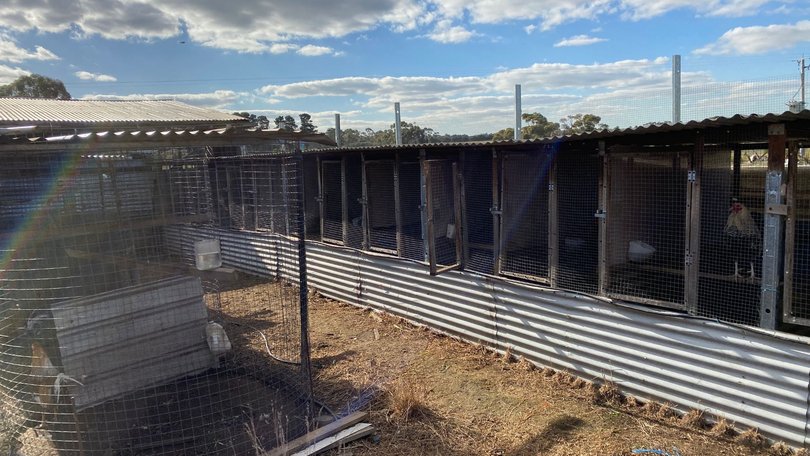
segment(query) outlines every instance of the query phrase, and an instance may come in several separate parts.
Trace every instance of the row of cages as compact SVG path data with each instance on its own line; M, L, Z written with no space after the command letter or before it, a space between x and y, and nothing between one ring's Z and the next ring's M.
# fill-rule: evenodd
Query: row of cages
M557 145L521 150L495 150L491 148L437 151L377 151L309 156L304 177L308 239L395 256L428 264L433 275L456 269L522 280L558 288L681 311L733 323L760 326L761 319L768 149L744 150L730 146L705 146L698 154L691 148L651 152L625 147L560 152ZM790 164L789 206L791 214L784 249L791 261L783 282L784 325L798 331L810 321L810 184L810 168L799 154Z
M76 151L17 153L4 156L0 176L0 451L12 454L254 454L300 436L314 427L308 352L302 345L302 322L298 282L238 273L199 261L220 257L219 250L197 251L197 240L208 249L221 233L221 219L231 216L233 196L221 191L225 177L215 152L205 146L153 150L126 150L93 154ZM276 155L261 161L286 179L284 210L285 230L296 230L303 211L297 189L301 174L301 159ZM194 239L176 239L186 225L195 227ZM283 259L285 271L298 271L298 258Z

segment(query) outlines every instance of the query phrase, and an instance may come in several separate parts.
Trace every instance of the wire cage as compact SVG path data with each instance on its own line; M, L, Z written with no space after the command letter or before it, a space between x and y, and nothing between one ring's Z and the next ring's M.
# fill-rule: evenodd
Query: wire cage
M548 249L549 217L549 177L554 157L549 154L539 151L535 153L511 153L502 155L501 209L502 213L500 232L500 274L546 282L549 274Z
M398 230L399 224L397 215L399 211L397 193L398 180L396 174L396 161L391 159L376 159L372 160L366 159L364 163L365 169L367 212L368 238L370 250L399 255L398 240Z
M465 242L465 269L486 274L494 274L495 247L493 225L493 201L498 201L493 195L493 154L491 150L474 150L465 152L463 158L463 168L465 199L464 205L466 221Z
M400 257L423 262L426 257L422 229L421 172L419 162L415 157L399 157L397 165L398 191L399 189L401 229L400 235L401 239Z
M667 307L684 308L684 258L688 177L689 173L689 155L685 153L645 153L639 154L631 153L607 154L609 196L607 210L607 265L609 278L608 293L615 297L624 298Z
M0 178L0 392L0 446L24 454L253 454L304 434L313 426L305 326L301 314L303 292L299 287L299 252L294 239L255 232L258 220L268 220L259 183L270 178L272 165L277 165L283 182L288 223L303 228L303 210L299 193L301 169L300 157L268 157L265 162L247 163L240 159L209 159L216 151L209 147L175 147L88 153L77 150L53 152L26 151L4 154ZM276 259L275 269L243 260L262 249L273 249ZM255 243L246 244L235 232L254 233Z
M755 325L759 323L760 294L762 271L762 231L765 202L765 181L767 169L767 150L732 150L726 147L714 147L705 149L702 157L700 217L700 253L697 314L736 323ZM744 157L759 157L753 163Z
M556 243L557 253L557 270L554 276L554 285L564 289L593 293L598 291L598 277L599 228L597 214L599 207L599 188L600 158L595 150L562 152L557 155L553 196L556 200L557 228Z

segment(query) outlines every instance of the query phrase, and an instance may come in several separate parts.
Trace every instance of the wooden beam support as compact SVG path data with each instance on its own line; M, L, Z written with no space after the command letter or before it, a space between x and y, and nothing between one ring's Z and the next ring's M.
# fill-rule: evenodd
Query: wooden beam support
M493 269L493 274L498 276L501 272L501 199L500 184L501 174L500 170L501 166L500 157L497 150L493 148L492 151L492 205L490 210L492 214L493 222L493 258L494 262Z
M600 171L598 181L598 205L599 209L595 215L598 219L599 226L598 229L598 295L606 296L609 288L608 250L609 244L607 224L607 220L609 205L609 188L610 184L609 161L604 141L600 141L598 145L599 149Z
M788 148L788 162L786 196L787 215L785 223L785 232L784 271L782 304L783 310L782 317L784 322L796 322L792 311L795 257L796 225L797 220L796 193L796 181L798 174L798 143L794 141L789 143Z
M685 272L684 283L684 303L689 313L693 314L697 313L699 283L700 257L701 214L701 177L705 150L703 134L698 133L694 148L690 157L689 175L687 185L687 191L685 245L686 245L684 263Z
M547 191L548 203L548 264L549 282L551 287L557 287L559 263L559 209L557 185L557 157L553 156L553 161L549 170L548 193Z

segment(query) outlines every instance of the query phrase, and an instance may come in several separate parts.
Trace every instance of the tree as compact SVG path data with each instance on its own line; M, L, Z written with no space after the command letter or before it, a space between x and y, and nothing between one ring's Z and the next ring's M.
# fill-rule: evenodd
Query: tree
M0 97L20 97L39 98L60 99L67 100L71 99L71 95L66 89L62 81L37 74L29 74L31 75L22 76L10 83L0 87Z
M514 128L505 128L495 133L492 137L492 141L508 141L514 139Z
M283 131L287 131L291 132L297 130L297 125L295 119L290 115L283 115L285 116L279 115L281 116L276 117L274 123L275 121L276 128Z
M529 124L521 128L522 138L527 139L534 139L551 137L561 134L560 125L555 122L550 122L545 116L537 112L532 113L526 113L522 114L522 120Z
M300 113L299 116L300 122L300 126L299 131L302 133L313 133L317 132L317 127L313 124L311 120L311 116L307 113Z
M601 117L593 114L574 114L560 120L560 124L562 133L568 135L586 133L609 128L607 124L601 122Z
M246 112L234 112L231 114L242 117L247 119L261 130L265 130L269 128L269 122L268 118L264 115L258 116L254 114Z

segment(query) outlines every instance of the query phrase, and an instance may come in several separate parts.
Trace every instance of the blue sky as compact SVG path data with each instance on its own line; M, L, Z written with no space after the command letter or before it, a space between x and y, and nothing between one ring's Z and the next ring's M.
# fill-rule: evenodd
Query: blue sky
M514 84L522 84L524 111L540 111L552 119L579 112L598 113L608 124L626 126L669 119L670 56L683 55L684 117L785 110L785 103L798 91L798 67L794 60L810 50L810 0L344 0L336 3L319 0L6 0L0 15L0 84L32 71L61 79L75 98L145 99L168 98L228 111L247 111L268 115L310 113L322 131L332 126L335 112L341 113L342 128L384 128L393 121L393 102L401 102L403 119L446 133L494 132L514 124Z

